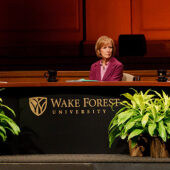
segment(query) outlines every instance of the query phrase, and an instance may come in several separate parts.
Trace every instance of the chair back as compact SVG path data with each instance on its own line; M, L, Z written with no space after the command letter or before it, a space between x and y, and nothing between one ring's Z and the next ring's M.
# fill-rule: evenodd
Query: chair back
M123 76L122 81L135 81L135 76L132 75L127 73L123 73Z

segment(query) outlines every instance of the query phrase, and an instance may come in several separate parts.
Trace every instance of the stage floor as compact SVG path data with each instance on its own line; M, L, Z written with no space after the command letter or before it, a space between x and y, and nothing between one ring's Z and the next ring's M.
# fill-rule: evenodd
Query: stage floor
M117 154L43 154L41 155L6 155L0 156L0 170L31 170L85 170L137 170L169 170L170 164L170 158L162 158L140 157L130 157L129 155Z
M161 158L141 157L132 157L128 155L122 154L40 154L36 155L6 155L0 156L0 163L49 163L47 162L52 163L137 163L135 162L144 163L149 163L153 162L158 163L170 163L170 158Z

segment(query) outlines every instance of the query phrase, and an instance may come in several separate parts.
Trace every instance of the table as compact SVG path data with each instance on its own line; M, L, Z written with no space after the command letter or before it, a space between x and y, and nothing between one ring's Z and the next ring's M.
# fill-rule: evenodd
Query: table
M170 82L146 82L138 81L136 82L49 82L8 82L10 83L1 82L0 87L4 88L6 89L0 92L4 102L6 104L15 110L16 114L16 121L21 128L21 133L19 137L9 136L9 139L6 144L1 144L2 152L4 148L4 154L128 154L128 147L126 141L116 140L111 149L108 148L108 138L107 129L111 119L119 108L119 104L112 112L111 107L112 102L117 102L121 99L120 94L127 92L132 92L131 88L144 91L150 88L159 91L163 90L170 95Z

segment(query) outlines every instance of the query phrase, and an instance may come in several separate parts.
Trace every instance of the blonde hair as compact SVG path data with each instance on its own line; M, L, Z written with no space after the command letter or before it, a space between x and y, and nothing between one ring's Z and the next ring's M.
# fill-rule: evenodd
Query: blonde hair
M101 58L99 57L101 57L100 50L103 46L109 43L111 43L113 48L112 53L112 55L114 55L116 50L116 47L114 41L113 42L112 38L109 37L104 35L104 36L99 37L97 41L96 42L95 46L95 50L97 57Z

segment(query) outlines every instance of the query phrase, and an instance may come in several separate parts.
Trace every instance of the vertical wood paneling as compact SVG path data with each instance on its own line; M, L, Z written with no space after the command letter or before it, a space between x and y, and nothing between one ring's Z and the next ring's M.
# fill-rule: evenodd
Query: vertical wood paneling
M102 35L107 35L118 41L119 34L145 34L147 41L147 54L139 59L134 57L130 58L125 57L120 59L124 63L125 69L146 69L169 68L170 45L169 41L170 37L170 0L101 0L19 0L0 0L0 69L8 70L17 69L34 69L55 68L63 70L69 69L70 70L89 69L92 62L96 59L95 56L94 46L98 37ZM83 1L84 3L84 8L85 20L83 20ZM84 36L85 43L80 43L83 39L83 34Z
M81 41L83 37L83 29L82 0L64 0L60 1L56 0L7 0L5 1L0 1L0 40L1 42L5 41L9 42L9 41L13 42L26 41L24 42L33 41L74 41Z
M170 1L168 0L132 0L132 29L134 34L145 34L146 38L149 40L166 40L170 39Z
M105 1L101 0L86 0L86 33L87 37L86 38L91 41L96 40L99 36L103 35L107 35L112 37L112 38L117 40L120 33L121 34L130 34L131 32L131 15L130 0L122 0L124 1L116 0L109 0Z

